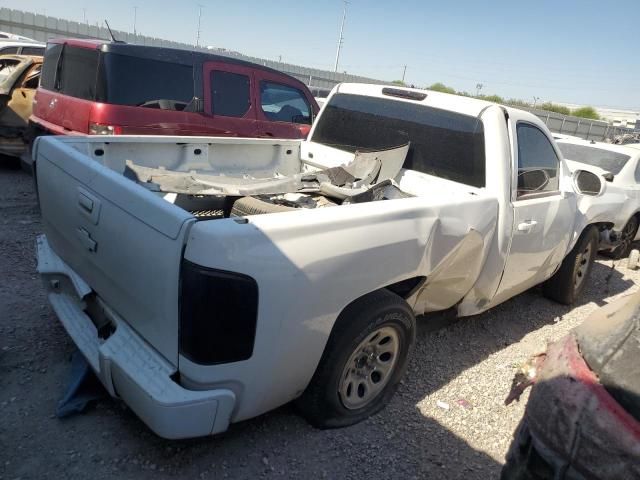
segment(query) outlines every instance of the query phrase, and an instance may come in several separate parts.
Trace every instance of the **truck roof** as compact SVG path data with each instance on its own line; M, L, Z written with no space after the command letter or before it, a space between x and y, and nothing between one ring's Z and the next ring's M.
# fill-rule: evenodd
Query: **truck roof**
M476 117L482 113L482 111L489 107L496 106L500 107L508 113L518 111L520 115L530 116L534 123L539 123L538 117L527 111L487 101L460 95L450 94L427 90L390 85L349 83L342 83L335 87L335 92L340 93L357 94L389 99L389 94L382 93L384 89L389 89L416 94L416 98L402 98L401 96L391 95L395 100L416 103L421 103L428 106L456 112L462 114ZM425 97L421 99L417 99L421 96Z

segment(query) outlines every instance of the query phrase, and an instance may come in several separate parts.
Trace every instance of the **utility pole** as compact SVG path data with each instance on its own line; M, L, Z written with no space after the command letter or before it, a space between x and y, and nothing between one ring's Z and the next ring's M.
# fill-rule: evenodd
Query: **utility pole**
M404 65L404 68L402 78L402 83L404 83L407 67L407 65Z
M83 23L85 23L86 25L87 21L86 12L86 8L81 9L83 10Z
M133 31L134 37L137 37L136 25L137 15L137 6L135 6L133 7L134 11L133 26Z
M344 0L344 5L342 21L338 40L336 57L334 69L334 73L338 71L338 67L340 54L344 38L343 35L344 27L346 19L348 1Z
M201 30L201 17L203 5L198 4L199 9L198 20L197 35L196 42L196 46L199 47L200 36Z

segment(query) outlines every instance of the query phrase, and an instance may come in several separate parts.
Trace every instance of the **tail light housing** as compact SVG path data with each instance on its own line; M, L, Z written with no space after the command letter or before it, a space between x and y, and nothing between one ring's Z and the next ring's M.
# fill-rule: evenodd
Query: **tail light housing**
M210 365L235 362L249 359L253 352L257 323L258 301L258 285L254 279L246 275L203 267L183 259L181 269L179 334L179 346L180 354L197 364Z
M88 134L93 135L115 135L122 134L122 126L109 125L94 123L89 123Z
M299 125L298 128L302 136L302 138L306 139L307 138L309 134L311 129L311 125Z

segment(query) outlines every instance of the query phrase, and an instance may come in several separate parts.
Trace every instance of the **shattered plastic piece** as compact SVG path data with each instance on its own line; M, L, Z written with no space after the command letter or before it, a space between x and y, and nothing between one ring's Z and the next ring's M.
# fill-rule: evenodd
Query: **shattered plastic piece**
M471 403L464 399L458 399L456 402L459 406L467 410L469 410L473 409L473 405Z
M514 400L518 402L524 391L535 383L537 375L546 358L545 352L534 356L522 365L516 373L513 380L511 389L505 401L505 405L510 405Z
M440 408L444 410L448 410L450 409L450 405L448 403L438 400L436 403L436 405Z
M101 384L91 369L85 358L78 349L72 355L70 381L66 392L64 396L59 402L56 411L56 417L61 418L69 416L75 413L81 413L85 411L91 402L98 400L107 396L106 392Z

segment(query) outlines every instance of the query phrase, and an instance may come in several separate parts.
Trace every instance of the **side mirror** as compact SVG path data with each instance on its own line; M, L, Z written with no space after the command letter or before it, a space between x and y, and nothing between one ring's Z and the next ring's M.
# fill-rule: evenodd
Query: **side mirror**
M614 178L614 176L612 173L608 172L607 172L603 174L602 173L602 177L608 182L613 182Z
M601 195L603 192L606 184L602 181L601 177L592 172L585 170L576 170L573 175L573 180L575 188L577 192L584 195L595 196Z
M518 173L518 189L519 195L529 194L542 191L548 183L550 179L549 175L545 169L532 169L530 170L523 170Z

